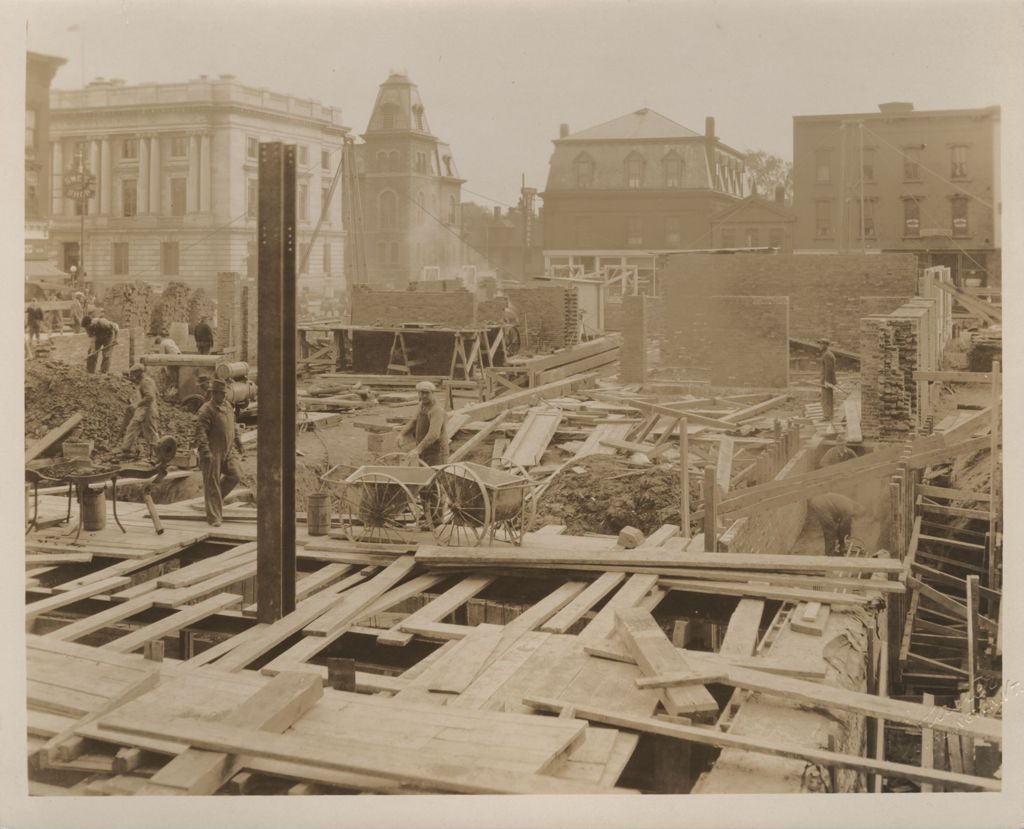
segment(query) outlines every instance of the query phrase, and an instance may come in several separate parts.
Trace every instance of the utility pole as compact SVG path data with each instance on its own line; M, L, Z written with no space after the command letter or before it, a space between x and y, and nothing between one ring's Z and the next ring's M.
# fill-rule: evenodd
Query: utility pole
M530 246L532 239L531 227L533 203L537 192L535 188L529 188L525 186L525 174L522 174L521 202L523 229L522 237L523 245L521 267L521 281L525 284L526 280Z
M862 253L866 253L865 213L864 212L864 150L863 121L858 121L859 137L859 189L860 211L860 229Z
M88 202L94 193L95 178L90 174L85 165L84 152L80 149L76 155L73 169L64 175L63 182L64 196L77 202L80 216L80 231L78 265L75 280L78 283L84 282L86 276L85 265L85 217L88 207Z

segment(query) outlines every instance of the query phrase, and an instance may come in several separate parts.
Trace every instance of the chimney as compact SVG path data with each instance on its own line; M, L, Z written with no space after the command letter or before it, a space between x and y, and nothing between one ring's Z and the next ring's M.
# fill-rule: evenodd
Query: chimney
M705 138L712 140L715 138L715 121L714 117L709 116L705 118Z
M777 184L775 188L775 203L781 206L785 204L785 186L781 184Z
M568 137L569 133L569 125L566 123L561 123L559 129L559 138L564 138Z
M502 210L500 206L493 206L493 216L494 220L500 220L501 218Z
M892 102L880 103L878 106L880 112L887 114L900 114L913 112L914 107L912 102L903 102L896 101Z

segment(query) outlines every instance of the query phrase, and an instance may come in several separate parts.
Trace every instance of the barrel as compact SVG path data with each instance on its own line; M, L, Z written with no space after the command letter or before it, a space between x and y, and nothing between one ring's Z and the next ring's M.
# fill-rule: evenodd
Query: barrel
M87 531L98 531L104 529L106 524L106 492L105 487L101 489L94 489L85 487L82 498L82 513L81 517L83 529Z
M226 390L226 399L232 403L240 405L244 403L249 402L255 398L255 384L250 381L232 381L227 383Z
M331 524L331 497L329 492L317 492L307 495L307 531L309 536L323 536L328 535Z
M216 378L224 380L245 378L247 376L249 369L248 363L243 361L237 361L233 362L222 362L216 365L215 370L215 374Z

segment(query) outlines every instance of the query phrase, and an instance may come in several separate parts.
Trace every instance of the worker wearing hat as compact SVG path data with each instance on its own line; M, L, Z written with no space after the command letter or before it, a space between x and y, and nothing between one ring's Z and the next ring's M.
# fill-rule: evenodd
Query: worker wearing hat
M145 371L144 367L137 363L129 370L129 377L136 388L133 402L127 413L125 431L120 451L124 457L132 454L138 439L142 435L148 450L152 451L158 440L157 422L158 418L157 384Z
M449 444L446 428L446 419L444 410L435 397L436 387L429 381L422 381L416 384L420 406L416 414L402 430L399 439L404 447L409 440L415 440L415 446L407 453L410 460L419 459L432 467L448 462Z
M826 451L818 463L818 468L822 468L857 458L857 453L847 445L847 441L841 435L837 440L835 445Z
M836 387L836 358L830 348L832 341L822 338L817 341L820 347L821 367L821 394L822 416L824 421L831 423L834 417L834 403L833 392Z
M837 493L826 493L809 498L807 505L808 513L819 523L823 537L825 556L846 555L846 545L851 533L854 518L866 515L866 510L859 504L848 497Z
M241 462L244 458L244 451L235 424L233 407L226 401L226 383L220 379L214 379L210 384L210 398L200 407L197 417L195 439L203 475L204 493L207 521L212 526L220 526L222 522L224 497L237 485L242 476Z

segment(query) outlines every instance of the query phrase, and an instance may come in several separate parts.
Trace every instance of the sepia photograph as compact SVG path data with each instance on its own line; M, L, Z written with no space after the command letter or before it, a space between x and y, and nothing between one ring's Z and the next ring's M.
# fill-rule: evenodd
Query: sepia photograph
M23 340L5 359L6 532L0 827L91 827L208 825L470 827L1020 826L1020 570L1013 562L1014 445L1015 335L1001 326L1019 300L1024 12L1021 0L780 0L569 0L565 2L32 0L4 12L4 207L5 321Z

